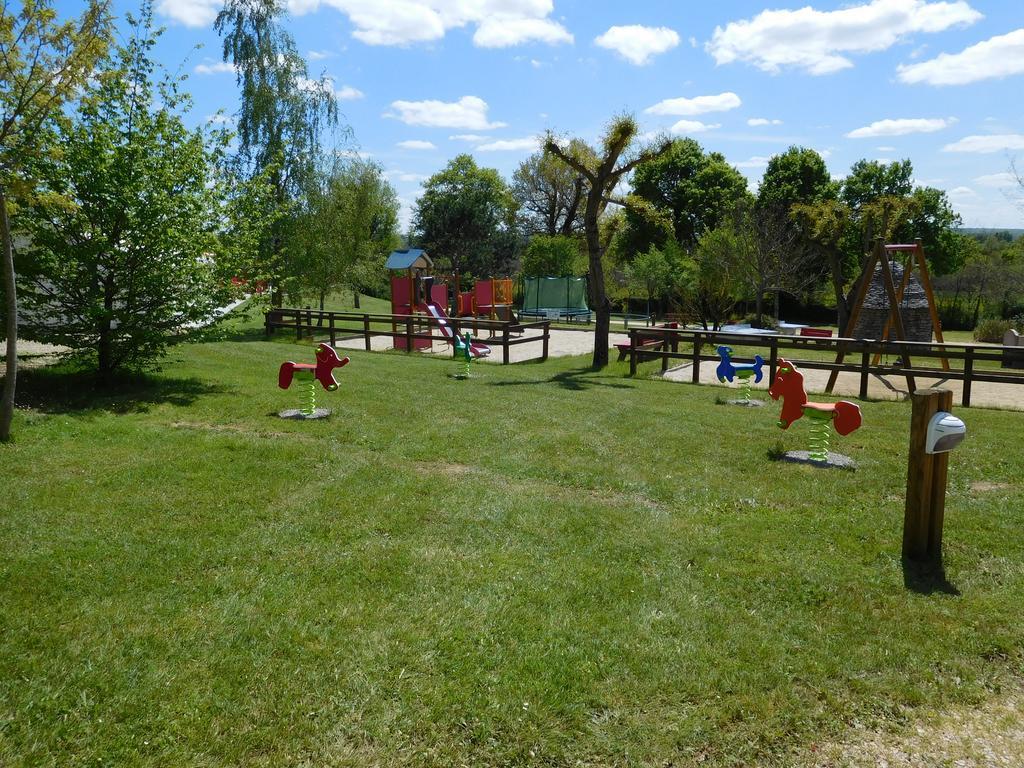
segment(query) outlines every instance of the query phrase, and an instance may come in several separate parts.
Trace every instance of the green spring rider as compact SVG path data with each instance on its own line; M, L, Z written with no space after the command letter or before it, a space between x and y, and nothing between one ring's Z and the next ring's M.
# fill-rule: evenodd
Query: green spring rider
M470 332L466 332L463 336L454 336L454 348L453 355L455 360L459 363L455 374L455 378L466 379L470 377L470 365L474 358L472 354L472 338Z

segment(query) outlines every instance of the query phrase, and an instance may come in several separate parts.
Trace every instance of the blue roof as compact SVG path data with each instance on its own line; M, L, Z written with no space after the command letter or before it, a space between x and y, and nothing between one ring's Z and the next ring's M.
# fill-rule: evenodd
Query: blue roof
M389 256L385 265L387 269L396 270L415 268L422 268L427 269L433 266L432 261L423 249L405 249L393 251Z

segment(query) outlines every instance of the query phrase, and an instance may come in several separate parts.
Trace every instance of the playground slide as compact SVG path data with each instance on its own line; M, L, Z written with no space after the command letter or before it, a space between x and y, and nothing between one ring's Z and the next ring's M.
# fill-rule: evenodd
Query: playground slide
M425 306L427 311L434 319L437 323L443 336L445 336L454 346L454 334L451 327L448 322L448 317L444 310L438 305L434 303L427 303ZM474 342L470 346L470 352L474 358L487 357L491 352L490 347Z

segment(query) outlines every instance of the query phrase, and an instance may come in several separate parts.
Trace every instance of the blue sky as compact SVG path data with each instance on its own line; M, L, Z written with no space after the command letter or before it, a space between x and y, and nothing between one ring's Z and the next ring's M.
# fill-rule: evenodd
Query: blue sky
M287 25L314 74L331 76L359 152L380 162L399 193L406 222L423 180L460 152L471 152L480 164L497 168L508 178L545 129L594 141L611 114L634 112L646 134L665 130L697 139L705 148L721 152L757 185L767 158L794 143L821 151L833 175L841 178L857 159L911 159L918 183L945 188L967 226L1024 227L1021 192L1009 173L1012 159L1024 171L1024 0L808 0L722 0L718 2L567 0L292 0ZM234 73L221 65L220 44L211 24L221 0L156 0L158 21L168 27L157 53L167 68L190 72L188 87L196 101L192 120L237 109ZM136 2L114 0L119 15L138 6ZM58 0L65 11L77 10L77 0Z

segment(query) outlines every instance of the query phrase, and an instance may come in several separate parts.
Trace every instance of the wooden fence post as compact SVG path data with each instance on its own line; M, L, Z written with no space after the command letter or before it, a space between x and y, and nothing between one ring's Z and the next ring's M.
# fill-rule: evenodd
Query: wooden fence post
M870 354L866 346L862 352L860 378L859 399L866 400L868 396L869 374Z
M692 383L697 384L700 380L700 368L701 336L698 332L693 338L692 369Z
M928 423L938 411L950 411L952 406L952 391L939 389L915 390L911 395L912 408L908 466L908 477L902 549L903 557L911 560L940 562L948 464L948 453L929 454L925 451Z
M410 313L406 320L406 349L407 353L411 353L413 350L413 317Z
M965 353L964 367L963 374L962 403L963 407L970 407L974 360L974 346L967 346Z
M629 331L630 343L630 376L635 376L637 371L637 351L636 347L637 341L637 332L635 329Z
M335 316L333 312L329 314L329 327L330 343L332 347L336 346Z
M506 323L503 329L502 339L503 349L503 364L508 365L510 360L509 353L509 335L510 331L508 322Z
M543 342L542 361L546 361L548 359L549 347L549 329L550 323L546 320L543 324Z

